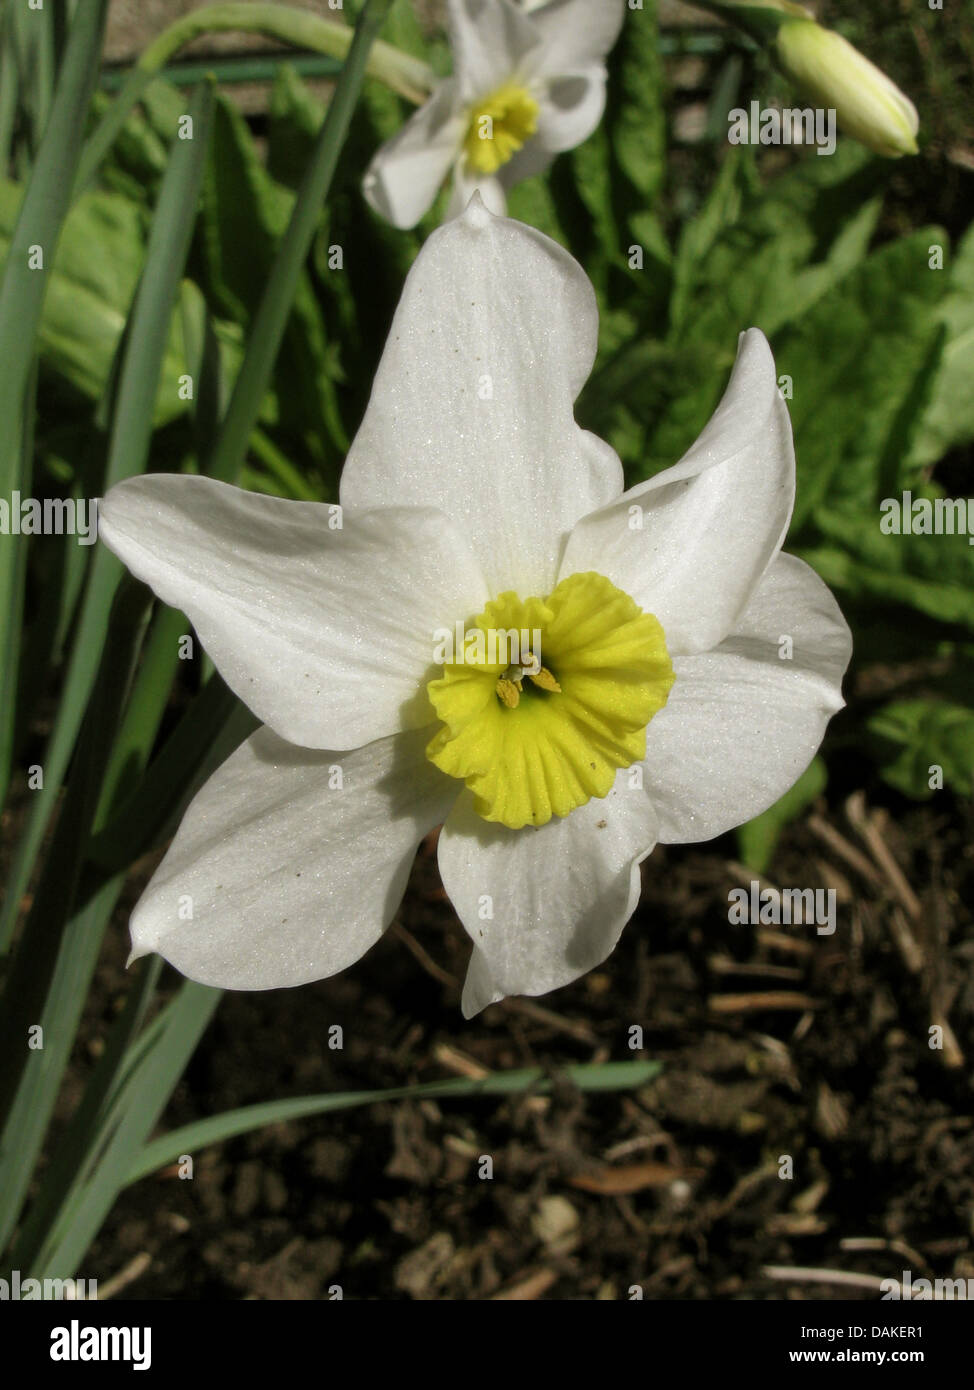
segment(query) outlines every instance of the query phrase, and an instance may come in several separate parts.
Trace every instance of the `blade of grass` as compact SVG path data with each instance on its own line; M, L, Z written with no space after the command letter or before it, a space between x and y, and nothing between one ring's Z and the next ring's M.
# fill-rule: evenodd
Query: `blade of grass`
M36 1259L35 1269L75 1271L112 1206L135 1156L161 1115L222 996L221 992L186 980L165 1012L165 1021L155 1046L142 1057L113 1097L105 1127L109 1137L86 1179L74 1185L58 1212L58 1217Z
M264 466L267 476L280 486L282 496L296 499L320 502L324 500L321 489L313 487L299 469L281 452L270 438L256 427L251 433L250 446L254 455Z
M144 267L130 317L130 330L120 376L105 480L106 486L144 470L148 456L154 407L171 314L190 243L202 177L213 106L213 88L207 83L199 88L189 111L193 118L193 140L176 140L160 193ZM19 900L24 893L64 776L94 679L107 625L109 606L124 568L106 548L96 549L76 626L76 635L64 682L57 717L43 757L44 789L36 794L9 873L6 900L0 918L0 951L7 949L15 927Z
M50 109L53 83L53 50L49 12L30 8L26 5L8 5L10 20L9 34L17 68L22 98L22 112L24 145L32 161L36 156Z
M41 135L45 129L52 103L55 77L55 53L54 8L49 5L41 9L29 9L25 12L31 19L34 50L34 77L35 81L33 118L36 132Z
M214 675L197 695L158 754L127 797L113 808L114 814L94 837L88 849L91 860L104 872L116 872L165 839L167 831L179 817L194 790L203 783L202 771L215 769L254 729L258 722L225 685L219 675ZM192 769L192 776L187 780L186 768Z
M52 1231L30 1267L34 1278L72 1277L121 1188L204 1146L269 1124L391 1100L496 1097L550 1091L556 1082L566 1080L583 1091L615 1091L644 1085L660 1071L660 1064L645 1060L569 1067L553 1079L537 1068L494 1074L478 1081L459 1079L371 1091L305 1097L251 1106L178 1129L144 1146L142 1142L158 1119L183 1067L216 1006L205 996L218 993L188 982L167 1010L167 1019L154 1047L143 1055L113 1099L110 1119L115 1121L114 1132L93 1172L74 1186Z
M0 287L0 360L5 365L0 377L0 420L14 419L23 401L50 268L54 259L63 220L69 205L70 191L78 159L85 116L95 82L107 0L92 0L78 11L70 36L53 107L17 218ZM17 464L4 435L0 432L0 492ZM33 245L43 248L44 270L30 269L28 252Z
M91 866L63 940L41 1022L44 1029L45 1049L30 1054L27 1073L16 1097L7 1128L17 1144L13 1159L16 1187L2 1168L3 1146L0 1140L0 1250L4 1245L26 1191L29 1176L41 1144L78 1025L106 926L124 885L125 873L115 868L108 871ZM217 676L189 706L146 778L122 812L125 840L122 868L166 838L174 830L193 794L257 723ZM156 1039L151 1024L124 1060L130 1067ZM79 1169L86 1159L82 1151L72 1154L72 1165ZM192 766L193 774L187 785L183 768Z
M48 863L51 868L41 878L0 997L0 1055L4 1060L0 1087L0 1249L7 1241L27 1187L80 1015L100 941L100 933L87 930L86 914L72 911L100 783L149 610L147 593L132 581L119 590L96 688L90 703L71 776L52 841ZM31 1029L40 1023L42 1047L31 1047Z
M369 51L391 6L391 0L366 0L354 33L348 57L321 128L286 231L254 320L247 348L215 451L205 470L213 476L227 481L236 476L244 459L288 319L301 270L307 258L364 77Z
M43 1240L55 1221L72 1187L100 1149L99 1129L108 1098L116 1084L125 1057L142 1027L163 963L161 957L153 956L138 962L136 982L129 992L123 1009L110 1030L106 1046L86 1087L84 1095L59 1143L50 1165L44 1173L40 1190L10 1252L10 1268L27 1269L34 1263Z
M138 1154L124 1178L126 1183L136 1182L185 1154L268 1125L387 1101L430 1098L440 1099L515 1095L530 1091L538 1094L550 1091L555 1081L538 1068L493 1073L478 1081L462 1078L367 1091L298 1097L247 1106L179 1128L152 1141ZM586 1092L625 1090L645 1085L661 1072L661 1063L639 1059L630 1061L598 1064L582 1064L566 1068L557 1075Z
M19 76L11 31L11 6L5 6L0 17L0 171L6 177L11 162L13 137L20 97Z
M17 734L17 700L28 539L25 535L11 535L5 537L0 553L0 590L7 593L6 621L0 618L0 630L3 634L2 663L0 667L0 807L4 803L9 785ZM30 495L33 470L34 431L37 384L37 362L35 358L29 379L26 399L20 422L20 447L21 461L18 480L22 493Z
M19 1216L72 1048L102 945L103 936L124 885L124 874L104 881L83 907L74 912L65 931L43 1013L38 1020L44 1030L44 1048L31 1054L5 1130L10 1137L8 1150L6 1134L0 1142L0 1252L5 1248Z
M73 25L54 102L12 234L0 288L0 419L0 496L9 497L16 491L23 491L21 432L8 424L21 419L34 358L34 350L50 269L53 263L80 150L84 119L95 81L107 0L91 0ZM14 645L19 643L19 608L15 601L21 546L0 548L0 659L6 665L13 660ZM9 775L10 737L14 716L9 710L4 716L5 735L0 740L0 789L5 789ZM36 248L40 248L44 266L36 266Z
M94 834L102 829L107 819L140 778L147 762L169 698L179 638L188 630L188 621L180 611L161 606L155 614L129 700L112 751L94 824Z

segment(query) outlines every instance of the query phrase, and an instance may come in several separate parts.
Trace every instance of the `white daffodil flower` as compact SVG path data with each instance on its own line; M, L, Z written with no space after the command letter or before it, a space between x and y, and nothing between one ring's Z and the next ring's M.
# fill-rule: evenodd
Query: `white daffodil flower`
M427 241L407 279L363 422L344 467L339 530L334 508L249 493L202 477L146 475L117 484L100 506L101 539L166 602L186 611L225 680L264 722L198 793L131 920L135 955L157 950L190 978L233 989L290 986L335 974L367 952L396 913L419 841L442 822L437 854L443 884L475 946L462 1002L468 1016L508 994L544 994L590 970L611 952L640 895L640 865L657 843L706 841L763 811L789 788L810 762L841 699L840 681L850 655L850 634L828 589L805 563L780 552L793 506L795 468L789 420L766 339L754 328L743 335L727 392L703 433L679 464L626 492L614 450L576 425L572 405L593 365L598 331L594 289L568 253L531 228L493 216L477 200ZM489 640L525 633L516 657ZM462 642L443 665L436 662L459 623Z
M619 34L624 15L624 0L550 0L543 5L519 6L511 0L446 0L454 70L396 136L380 148L366 172L363 187L368 202L399 229L414 227L431 205L451 169L455 187L447 216L458 216L477 190L490 210L502 215L506 208L506 190L525 177L544 171L558 153L576 147L596 129L605 106L606 71L604 60Z

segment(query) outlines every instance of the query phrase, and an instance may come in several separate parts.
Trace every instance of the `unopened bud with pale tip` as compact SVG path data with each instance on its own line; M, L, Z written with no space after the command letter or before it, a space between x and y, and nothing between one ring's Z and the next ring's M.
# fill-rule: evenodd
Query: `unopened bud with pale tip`
M812 102L835 110L838 128L877 154L888 157L917 153L918 114L912 102L882 71L839 34L805 18L789 18L779 26L775 39L777 62Z

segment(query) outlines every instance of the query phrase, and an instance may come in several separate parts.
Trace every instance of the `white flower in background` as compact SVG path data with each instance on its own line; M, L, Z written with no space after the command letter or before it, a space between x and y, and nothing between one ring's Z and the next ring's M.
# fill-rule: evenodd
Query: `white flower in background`
M595 130L604 111L606 76L604 60L619 34L624 15L624 0L551 0L543 5L519 6L508 0L447 0L453 70L397 135L379 149L365 175L363 189L370 204L398 228L414 227L430 206L451 170L455 187L447 216L459 215L477 190L490 210L502 215L506 208L506 190L525 177L544 171L558 153L576 147Z
M792 785L818 749L850 654L850 634L829 591L805 563L779 552L792 512L795 472L790 426L766 338L755 329L743 335L727 392L700 438L678 465L623 494L622 466L610 447L575 424L572 405L594 362L598 317L592 286L572 257L538 232L488 213L479 200L429 239L410 272L341 486L342 529L328 506L256 495L200 477L149 475L119 483L101 504L101 538L167 602L185 611L227 682L265 723L200 790L131 920L135 954L158 951L191 978L234 989L289 986L337 973L375 944L397 909L419 841L443 822L437 853L443 884L475 946L462 1002L467 1016L509 993L540 994L572 981L608 956L639 899L640 865L657 842L706 841L763 811ZM484 659L436 666L437 633L538 628L542 644L528 670Z

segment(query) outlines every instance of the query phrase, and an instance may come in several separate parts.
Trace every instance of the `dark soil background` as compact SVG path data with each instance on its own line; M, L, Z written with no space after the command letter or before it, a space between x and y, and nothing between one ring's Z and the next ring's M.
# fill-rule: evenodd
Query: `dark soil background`
M423 846L394 927L362 962L335 979L297 990L226 996L166 1115L166 1128L265 1098L411 1083L494 1069L646 1056L662 1060L662 1075L637 1092L591 1095L562 1083L549 1095L386 1104L279 1126L197 1153L191 1182L167 1169L125 1191L81 1270L129 1298L264 1299L355 1299L627 1299L638 1284L647 1299L877 1298L883 1277L974 1277L974 1121L971 1110L974 1039L974 934L961 904L974 900L974 819L970 806L872 807L855 793L843 808L820 805L785 835L766 881L836 888L839 924L831 937L805 925L777 929L727 924L727 892L753 875L733 862L733 837L693 849L658 849L644 865L643 902L608 962L573 986L539 1000L509 1000L464 1023L458 994L470 946L438 882L434 835ZM124 990L125 912L96 986L86 1041L72 1071L78 1087ZM328 1027L344 1030L344 1050L328 1050ZM643 1051L629 1050L631 1025L643 1027ZM931 1023L945 1027L943 1048L929 1046ZM478 1177L482 1154L493 1158L493 1179ZM834 1280L835 1272L866 1277L853 1287ZM794 1176L778 1176L786 1154Z

